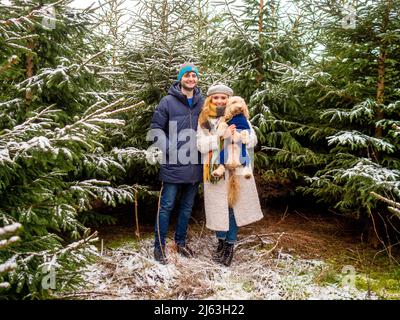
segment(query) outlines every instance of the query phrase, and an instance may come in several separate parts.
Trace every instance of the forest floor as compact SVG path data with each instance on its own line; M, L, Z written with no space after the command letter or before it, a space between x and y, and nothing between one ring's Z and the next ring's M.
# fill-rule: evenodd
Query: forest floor
M204 227L204 221L192 219L188 233L189 245L196 251L196 258L188 259L177 254L172 240L174 224L171 224L167 247L169 265L161 265L153 260L153 233L151 224L141 226L140 240L136 235L134 227L113 226L101 229L99 236L103 243L103 249L97 260L85 274L87 286L81 290L64 297L70 299L322 299L400 299L400 267L389 260L385 251L380 251L362 243L352 224L341 217L329 215L318 215L297 210L285 210L269 209L264 211L264 220L240 229L239 239L231 267L222 266L213 262L210 258L216 244L215 235Z

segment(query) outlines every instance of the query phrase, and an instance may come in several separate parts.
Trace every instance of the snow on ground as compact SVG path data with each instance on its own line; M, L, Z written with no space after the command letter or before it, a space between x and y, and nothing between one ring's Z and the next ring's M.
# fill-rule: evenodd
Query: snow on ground
M278 249L277 242L267 235L247 236L238 243L233 262L231 267L225 267L213 262L210 258L216 244L215 238L210 235L204 235L191 240L190 244L197 254L195 258L189 259L181 256L176 253L172 244L167 247L169 265L162 265L153 260L153 239L146 239L141 241L138 246L127 245L114 249L107 249L95 264L91 265L85 276L89 286L69 297L84 299L267 299L376 299L376 296L368 296L367 292L360 291L350 286L343 286L339 284L318 285L314 279L327 266L323 261L299 259Z

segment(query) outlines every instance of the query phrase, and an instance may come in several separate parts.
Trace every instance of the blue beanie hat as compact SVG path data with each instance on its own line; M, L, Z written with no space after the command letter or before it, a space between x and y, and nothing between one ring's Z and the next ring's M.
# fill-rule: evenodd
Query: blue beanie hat
M188 72L194 72L199 78L199 73L197 67L195 67L193 63L185 63L180 66L178 77L178 81L180 81L183 75Z

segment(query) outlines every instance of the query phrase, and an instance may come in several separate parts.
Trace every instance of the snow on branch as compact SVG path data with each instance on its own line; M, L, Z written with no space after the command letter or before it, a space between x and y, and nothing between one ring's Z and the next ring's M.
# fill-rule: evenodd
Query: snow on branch
M368 99L356 105L350 110L329 109L321 113L321 119L330 119L329 121L331 122L347 120L351 123L357 120L365 120L366 119L371 120L374 118L377 105L375 101L371 99Z
M335 144L343 146L349 146L353 150L358 150L363 148L367 148L369 146L374 146L377 150L389 153L393 153L396 149L394 145L381 139L369 136L362 133L358 131L352 130L354 131L342 131L332 136L327 136L328 144L329 145Z
M12 56L8 58L6 62L2 65L0 67L0 74L11 67L13 65L17 63L18 63L18 56L14 55L12 55Z
M91 180L80 181L72 183L69 190L65 192L71 192L75 194L79 197L77 210L80 212L91 209L91 201L94 199L100 199L107 205L115 207L119 203L133 203L134 199L133 195L135 191L134 187L125 185L121 185L115 188L111 186L109 181L102 180L90 179Z
M372 191L369 193L376 198L389 204L389 205L388 209L399 218L400 218L400 203L389 199L378 194Z
M387 106L385 105L382 107L385 112L390 113L395 113L400 114L400 101L396 101L396 102L388 104Z
M6 237L10 237L8 239L0 240L0 250L20 240L20 237L15 235L22 227L22 225L18 223L13 223L15 224L8 225L4 227L0 228L0 238ZM17 264L13 261L13 257L6 262L0 264L0 275L14 270L17 268ZM0 289L7 289L10 285L8 282L0 282Z
M0 237L9 236L14 234L22 228L22 225L19 223L16 223L0 228Z
M34 18L41 17L47 17L48 15L49 8L62 4L63 2L67 2L69 0L59 0L59 1L52 3L40 6L39 8L32 8L33 10L25 15L22 16L17 18L11 18L4 20L0 20L0 25L10 26L14 25L15 27L20 28L22 27L24 22L28 25L33 25L34 23Z
M338 169L337 172L340 173L341 178L363 177L371 180L377 185L387 186L391 186L397 189L400 187L400 170L393 170L383 167L378 164L368 160L369 159L363 159L351 168L342 169Z

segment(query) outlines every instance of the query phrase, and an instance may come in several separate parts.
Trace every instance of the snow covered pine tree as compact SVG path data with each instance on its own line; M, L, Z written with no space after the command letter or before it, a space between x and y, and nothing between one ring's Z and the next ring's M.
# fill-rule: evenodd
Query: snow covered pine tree
M49 297L67 290L73 290L80 285L82 268L96 256L97 250L93 243L97 237L82 222L93 201L99 198L105 205L114 206L119 203L132 202L134 192L143 190L142 186L118 184L124 180L126 158L145 157L145 153L134 148L123 150L114 148L110 143L110 137L118 132L125 122L118 116L142 105L134 100L101 93L107 89L107 79L97 73L103 66L94 63L103 53L98 47L102 43L95 32L89 28L93 23L93 11L72 9L67 5L72 1L57 1L53 7L50 1L11 1L11 5L0 4L0 227L19 222L24 226L20 234L21 241L0 250L0 263L12 260L16 263L15 269L4 275L2 280L9 283L9 287L1 292L0 296L11 299ZM49 276L54 276L54 282L47 283Z

